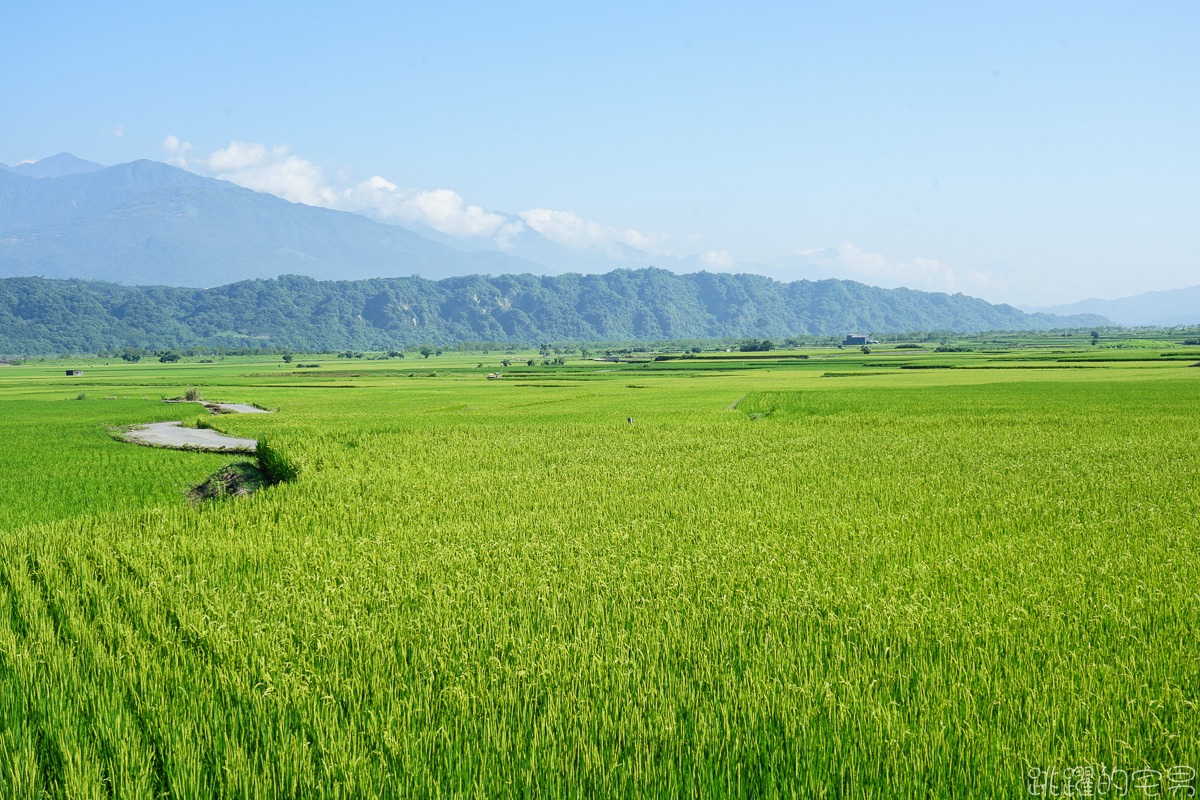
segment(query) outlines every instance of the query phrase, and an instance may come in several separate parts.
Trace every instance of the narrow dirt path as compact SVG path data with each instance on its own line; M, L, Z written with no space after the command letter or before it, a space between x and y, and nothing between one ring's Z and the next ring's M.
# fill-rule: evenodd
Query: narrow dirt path
M265 413L271 413L270 411L253 405L238 403L231 403L213 402L200 400L192 401L176 399L170 399L163 402L174 404L179 403L194 403L202 405L214 414L221 413L242 413L246 414Z
M271 412L253 405L234 403L203 403L211 411L216 410L226 413L257 414L266 413L271 413Z

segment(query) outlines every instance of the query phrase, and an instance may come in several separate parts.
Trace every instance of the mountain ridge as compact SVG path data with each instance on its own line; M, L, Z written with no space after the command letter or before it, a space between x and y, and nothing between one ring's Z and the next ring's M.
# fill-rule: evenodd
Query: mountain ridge
M1200 285L1169 290L1157 290L1111 300L1092 298L1072 303L1043 308L1028 309L1035 312L1059 314L1094 313L1107 317L1122 325L1135 326L1166 326L1200 324Z
M105 168L102 164L81 159L69 153L64 152L35 161L23 162L12 166L0 164L0 169L36 179L60 177L96 171Z
M0 170L0 277L32 276L105 280L132 285L151 284L202 287L301 272L319 279L364 279L380 274L423 274L431 279L472 272L541 271L541 266L505 254L465 252L431 242L404 228L374 221L356 214L292 202L150 160L141 160L89 172L41 179Z
M1034 315L966 296L882 288L833 279L784 283L762 276L701 272L682 276L656 267L591 275L466 275L434 281L418 277L323 282L299 275L244 281L208 290L165 286L132 287L106 282L17 278L0 279L0 353L112 353L131 346L152 350L183 347L282 348L302 351L383 350L428 343L451 344L460 341L497 341L529 344L548 341L588 342L843 335L852 331L867 332L1021 330L1107 325L1105 318Z

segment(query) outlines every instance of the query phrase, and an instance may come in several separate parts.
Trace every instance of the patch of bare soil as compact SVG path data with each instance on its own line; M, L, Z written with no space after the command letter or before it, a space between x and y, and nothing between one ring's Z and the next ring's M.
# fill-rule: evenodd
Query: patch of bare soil
M205 481L188 491L187 495L193 503L197 503L227 497L247 496L273 483L268 475L257 465L251 462L238 462L226 466L209 476Z

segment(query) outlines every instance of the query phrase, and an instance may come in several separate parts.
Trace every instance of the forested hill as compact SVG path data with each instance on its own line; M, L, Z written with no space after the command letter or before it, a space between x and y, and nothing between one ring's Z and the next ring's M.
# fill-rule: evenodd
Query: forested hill
M1022 330L1103 325L1108 321L1096 315L1058 316L1035 314L965 296L883 289L841 280L779 282L761 276L705 273L679 275L659 269L619 270L601 275L534 275L469 276L433 281L416 277L351 281L321 281L299 276L241 282L212 289L124 286L99 282L21 278L0 279L0 351L7 354L112 352L128 347L157 349L200 346L282 348L298 350L387 349L423 343L448 344L460 341L551 342L619 341L735 337L783 337L808 334L837 335L854 332Z

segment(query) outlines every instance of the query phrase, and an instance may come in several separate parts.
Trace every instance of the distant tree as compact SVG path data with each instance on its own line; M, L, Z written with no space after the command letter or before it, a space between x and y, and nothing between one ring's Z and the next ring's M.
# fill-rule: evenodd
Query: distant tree
M138 353L131 350L126 350L121 354L121 358L128 363L138 363L141 359L141 355Z
M872 352L870 347L864 344L860 347L860 351L864 354L869 354Z
M502 366L507 367L511 366L511 359L507 358L504 358L501 363L502 363Z
M535 365L535 360L531 358L527 360L527 366L531 367Z
M434 354L434 349L428 345L420 347L419 351L422 357L427 359Z
M174 363L179 361L181 357L178 353L170 352L164 352L159 355L158 360L162 363Z
M293 362L294 358L293 354L289 353L283 353L282 358L283 362L289 364Z
M1092 330L1090 334L1091 342L1093 346L1097 345L1100 338L1100 334L1097 330Z

